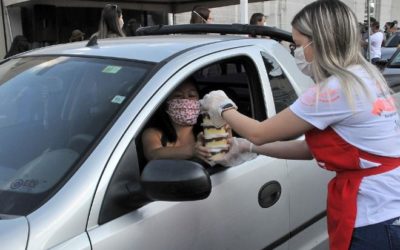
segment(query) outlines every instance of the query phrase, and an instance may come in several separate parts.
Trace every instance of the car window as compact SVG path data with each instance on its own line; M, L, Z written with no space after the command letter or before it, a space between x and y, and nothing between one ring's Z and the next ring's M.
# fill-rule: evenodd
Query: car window
M398 52L399 50L397 52L397 54L396 52L394 56L391 60L388 66L388 67L393 68L400 68L400 52Z
M266 118L265 113L264 104L260 95L261 91L256 89L260 87L258 78L253 76L257 75L254 64L253 66L249 60L244 57L238 57L217 62L202 68L197 71L191 76L197 86L201 98L208 93L215 90L223 90L227 95L231 99L235 102L238 107L238 111L247 116L262 120ZM139 154L140 169L143 169L147 161L144 157L141 148L142 143L138 137L137 147ZM194 128L196 134L202 130L201 126L201 118L200 116ZM209 170L211 174L216 168L211 168ZM145 128L149 127L149 123L143 127ZM207 164L202 163L207 168ZM153 116L160 113L156 112ZM233 135L236 136L235 132ZM254 82L254 84L249 83Z
M252 61L246 57L236 57L217 62L197 70L191 77L194 78L200 93L200 98L211 91L216 90L224 90L229 97L237 104L239 111L246 115L254 118L260 121L266 119L266 111L261 86L256 67ZM102 207L99 222L101 224L144 205L149 201L139 195L130 198L129 206L125 203L116 203L115 200L119 197L121 189L125 189L129 186L135 187L140 190L140 171L145 168L147 161L144 156L141 137L143 130L148 127L148 124L144 124L142 129L132 141L130 146L125 152L115 171L106 193L105 200ZM228 169L221 166L217 166L211 167L204 162L200 162L207 170L211 175ZM157 111L149 117L146 123L150 122L152 117L157 113ZM164 102L168 95L160 102L159 107ZM199 118L197 126L202 122Z
M94 143L128 99L141 85L144 77L152 66L146 63L90 58L49 56L47 57L29 57L13 59L0 65L0 200L8 202L0 202L0 213L11 214L24 214L31 210L51 193L65 182L67 177L78 168L77 163Z
M265 53L262 53L264 63L268 76L270 83L275 105L276 113L278 113L286 108L292 104L298 97L292 85L286 76L278 62L271 56Z
M397 47L400 43L400 32L397 32L393 34L388 40L385 44L385 47Z

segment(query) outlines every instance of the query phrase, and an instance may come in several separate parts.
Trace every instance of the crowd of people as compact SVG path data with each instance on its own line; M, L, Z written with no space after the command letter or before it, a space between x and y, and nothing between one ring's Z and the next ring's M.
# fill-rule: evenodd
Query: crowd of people
M397 25L397 20L392 21L390 22L386 22L382 30L380 26L380 22L374 18L370 16L370 29L368 27L368 22L365 20L363 24L359 24L362 36L362 40L361 43L364 49L364 56L368 59L370 59L373 64L377 64L381 59L382 51L381 53L382 48L391 37L396 35L396 32L400 32L400 30ZM400 46L400 43L397 45ZM370 30L370 33L368 31Z
M141 23L136 18L130 18L125 25L122 10L117 4L106 4L102 10L97 32L88 37L79 29L74 29L71 33L69 40L69 42L74 42L83 41L91 38L96 35L98 39L113 38L129 36L135 36L135 33L138 28L142 27ZM196 6L191 10L190 24L212 23L213 19L212 14L210 9L204 6ZM22 35L18 35L13 39L11 47L4 58L7 58L13 55L30 50L32 47L30 43L26 37ZM265 16L261 13L254 13L250 20L250 24L261 25L265 25Z

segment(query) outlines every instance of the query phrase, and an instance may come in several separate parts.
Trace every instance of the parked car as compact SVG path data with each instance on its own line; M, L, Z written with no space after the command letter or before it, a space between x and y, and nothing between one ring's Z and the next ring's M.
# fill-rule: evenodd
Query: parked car
M382 66L382 73L386 80L387 80L388 84L394 92L394 96L398 103L400 104L400 48L396 50L396 51L393 55L388 62L383 65Z
M31 51L1 62L0 70L0 240L2 249L135 249L141 250L168 249L327 249L326 212L326 185L333 174L318 167L314 161L285 160L261 156L235 167L218 166L206 168L199 163L183 160L156 160L144 165L140 136L154 112L180 83L189 76L194 76L202 93L221 88L231 95L242 113L261 120L271 117L294 101L301 92L313 84L310 78L300 72L288 50L272 39L251 39L240 35L180 35L143 36L95 41L64 44ZM274 30L269 36L280 35Z
M396 31L398 32L394 32L386 41L385 40L384 47L397 47L400 43L400 31Z
M400 43L400 31L398 32L396 32L386 41L385 42L381 48L381 60L389 60L397 49Z

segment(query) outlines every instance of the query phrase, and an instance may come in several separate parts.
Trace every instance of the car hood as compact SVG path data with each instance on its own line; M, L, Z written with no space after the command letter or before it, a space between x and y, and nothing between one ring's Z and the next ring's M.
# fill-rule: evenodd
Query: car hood
M13 249L17 250L22 249L26 249L28 237L29 230L29 226L26 217L21 216L21 217L8 218L8 217L0 215L0 235L1 249Z

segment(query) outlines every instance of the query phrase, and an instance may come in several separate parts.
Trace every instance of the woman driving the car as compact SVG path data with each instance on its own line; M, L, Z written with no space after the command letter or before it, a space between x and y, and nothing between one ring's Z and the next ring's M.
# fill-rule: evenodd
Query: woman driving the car
M197 122L200 112L199 93L194 81L192 78L187 78L183 83L174 90L163 104L153 116L147 129L145 129L142 135L142 139L143 149L145 157L148 161L158 159L200 159L204 161L210 156L208 151L197 138L202 129Z

